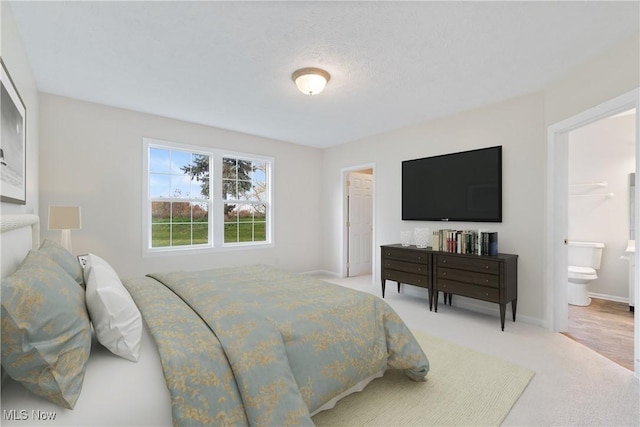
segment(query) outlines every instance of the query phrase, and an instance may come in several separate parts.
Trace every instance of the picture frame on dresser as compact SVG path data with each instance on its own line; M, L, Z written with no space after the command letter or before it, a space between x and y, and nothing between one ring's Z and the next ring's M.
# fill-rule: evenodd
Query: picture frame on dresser
M17 204L26 205L26 107L9 73L4 61L0 57L1 69L0 83L1 89L0 101L2 105L1 118L0 163L0 201Z

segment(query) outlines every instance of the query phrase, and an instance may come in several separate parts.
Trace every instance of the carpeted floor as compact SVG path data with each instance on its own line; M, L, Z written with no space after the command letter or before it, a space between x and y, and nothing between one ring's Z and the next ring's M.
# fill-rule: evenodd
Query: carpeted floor
M500 425L531 380L535 373L531 370L447 341L419 332L414 333L430 361L431 368L426 382L412 382L402 372L388 371L385 376L370 383L362 392L353 394L340 401L332 410L322 412L313 417L314 423L319 426L411 426L444 425L449 426Z

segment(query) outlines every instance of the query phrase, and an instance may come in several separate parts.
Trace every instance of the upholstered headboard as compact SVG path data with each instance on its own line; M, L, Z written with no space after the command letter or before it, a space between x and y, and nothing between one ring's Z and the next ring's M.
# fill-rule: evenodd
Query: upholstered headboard
M11 215L0 215L0 261L1 277L5 278L15 271L25 258L31 248L38 248L39 244L39 217L32 214L13 214ZM2 385L8 377L3 367L0 374Z
M39 232L39 217L32 214L12 214L8 215L0 215L0 257L1 277L4 278L14 272L32 248L38 248L40 239Z

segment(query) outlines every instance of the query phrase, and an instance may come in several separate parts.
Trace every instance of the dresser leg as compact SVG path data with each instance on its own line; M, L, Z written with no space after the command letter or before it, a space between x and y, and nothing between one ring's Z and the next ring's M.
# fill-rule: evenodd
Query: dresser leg
M382 298L384 298L385 294L385 279L382 279Z
M400 293L400 287L401 283L399 282L397 282L397 285L398 293Z
M501 326L502 331L504 331L505 317L506 309L506 305L505 303L501 303L499 304L500 308L500 312Z
M427 290L428 290L429 308L431 312L433 307L433 302L432 291L429 287Z
M517 299L515 299L511 301L512 309L513 320L515 323L516 317L516 313Z

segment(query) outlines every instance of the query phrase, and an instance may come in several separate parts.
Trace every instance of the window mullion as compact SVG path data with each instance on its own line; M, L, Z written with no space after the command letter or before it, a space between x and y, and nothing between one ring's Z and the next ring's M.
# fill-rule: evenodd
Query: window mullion
M212 241L214 247L219 247L223 245L224 239L224 223L223 208L224 210L222 175L223 168L222 155L214 155L210 160L210 167L213 169L210 175L211 179L210 185L211 203L210 216L212 225L211 230L213 234Z
M237 205L234 210L237 239L229 242L233 247L235 243L271 243L271 171L273 159L247 154L235 153L231 154L221 150L143 138L144 157L143 196L144 204L143 235L145 243L144 253L161 252L169 253L175 250L204 248L221 248L226 246L225 229L225 203ZM243 173L235 175L236 192L228 196L244 196L247 192L245 182L249 175L253 181L256 161L265 173L260 175L259 181L265 180L265 184L260 187L266 189L265 200L225 200L223 181L224 163L227 158L242 162ZM206 160L203 156L208 158L209 193L207 198L193 198L196 186L189 185L184 178L180 184L180 173L172 165L201 165ZM166 223L169 247L163 245L164 236L154 234L154 227ZM204 241L203 226L205 218L197 207L206 202L208 209L206 220L208 225L207 242ZM256 232L255 212L265 209L265 216L260 218L261 230ZM154 211L156 203L169 203L171 207L158 206L159 211ZM165 167L163 155L172 166L171 171ZM194 243L195 228L201 231L197 235L198 243ZM191 163L183 157L186 152L191 154ZM168 221L162 209L170 209ZM151 197L151 182L154 182L153 193L156 197ZM204 172L200 168L197 173L201 178ZM189 217L186 216L187 203L189 207ZM165 195L164 184L169 191ZM176 238L176 226L180 229ZM180 243L174 245L176 239L180 239ZM176 187L183 191L175 191ZM196 225L196 210L198 210ZM252 211L252 217L247 216ZM256 234L260 240L256 241ZM160 241L156 240L160 236Z

